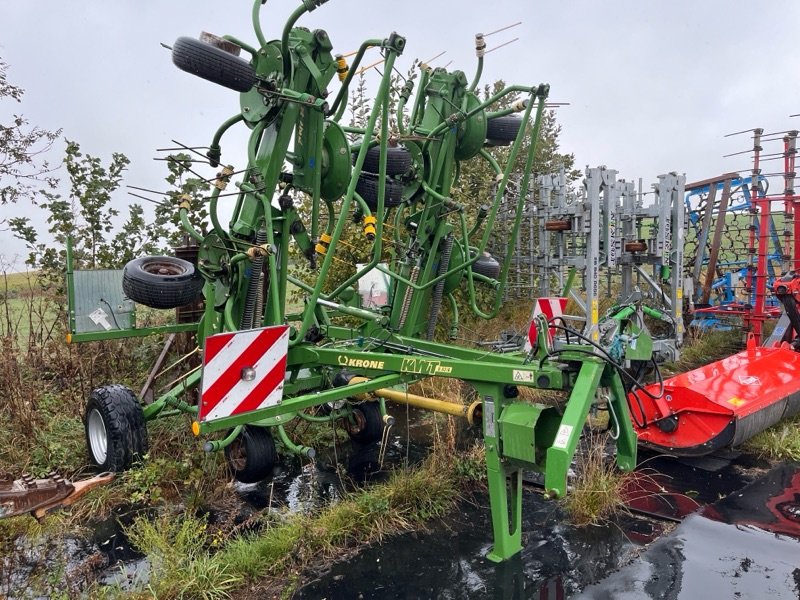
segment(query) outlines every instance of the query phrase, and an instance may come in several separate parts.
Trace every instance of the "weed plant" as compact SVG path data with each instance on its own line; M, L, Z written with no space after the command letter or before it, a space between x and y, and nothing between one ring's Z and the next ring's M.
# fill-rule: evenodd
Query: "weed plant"
M793 418L783 421L756 435L744 444L745 449L754 452L760 456L771 460L800 462L800 415Z
M740 329L732 329L727 331L713 330L709 331L695 330L688 333L678 361L665 364L663 371L678 373L692 370L739 352L744 348L744 339Z
M451 510L465 486L482 477L484 472L482 450L476 447L455 460L451 452L439 451L432 453L419 469L396 469L387 482L353 492L323 510L310 513L272 513L257 517L261 525L258 531L240 535L214 531L203 518L188 512L178 515L170 513L154 521L146 518L137 519L128 530L129 539L145 554L150 564L150 576L146 588L125 592L119 589L98 589L98 594L108 597L156 597L160 599L187 598L217 599L237 596L243 588L279 590L288 598L300 580L299 573L313 564L319 565L359 546L380 541L387 536L420 528L429 520L442 517Z
M606 454L608 435L594 433L587 436L584 441L584 450L576 455L575 469L576 475L571 489L561 501L572 523L580 526L593 525L608 521L623 508L623 492L627 483L628 475L617 470L613 462Z

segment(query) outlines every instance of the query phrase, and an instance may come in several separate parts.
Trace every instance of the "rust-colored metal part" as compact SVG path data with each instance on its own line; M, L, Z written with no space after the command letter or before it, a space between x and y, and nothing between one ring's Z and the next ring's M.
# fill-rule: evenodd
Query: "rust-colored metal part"
M640 241L630 242L625 243L624 248L625 252L643 252L647 250L647 246L646 242Z
M568 218L563 220L553 220L545 222L545 230L550 231L566 231L571 230L572 226L571 222Z
M50 511L71 505L92 489L108 483L113 480L114 475L110 473L102 473L90 479L77 482L71 482L52 472L47 478L34 478L28 474L18 479L13 479L7 475L0 475L0 518L21 515L30 512L36 519L41 519Z
M727 211L731 193L731 188L732 180L727 178L724 182L721 199L718 207L714 233L709 256L705 280L703 284L701 301L704 305L709 303L713 281L716 277L716 267L719 256L723 232L726 227L727 220ZM707 213L712 213L713 206L709 205Z
M12 480L10 476L4 476L0 481L0 516L6 517L18 515L30 512L42 506L63 500L71 494L74 488L71 483L54 474L44 479L36 479L26 474L20 479Z
M731 172L707 179L685 184L685 191L690 191L707 186L715 186L719 183L722 183L727 180L737 179L741 175L737 172Z

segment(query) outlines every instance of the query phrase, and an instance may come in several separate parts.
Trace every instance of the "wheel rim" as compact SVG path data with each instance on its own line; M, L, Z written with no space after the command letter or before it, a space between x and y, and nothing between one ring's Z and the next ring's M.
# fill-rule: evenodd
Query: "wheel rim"
M186 270L181 266L169 262L153 260L142 265L142 270L150 274L165 276L176 276L184 274Z
M97 409L93 409L90 413L87 420L87 429L90 449L96 462L100 465L106 463L108 443L107 442L107 434L105 424L101 414Z
M356 408L352 410L353 422L347 419L345 421L348 432L352 435L357 435L363 432L366 428L366 418L361 409Z
M238 438L231 443L229 447L228 459L231 466L235 471L243 471L247 465L247 452L244 444Z

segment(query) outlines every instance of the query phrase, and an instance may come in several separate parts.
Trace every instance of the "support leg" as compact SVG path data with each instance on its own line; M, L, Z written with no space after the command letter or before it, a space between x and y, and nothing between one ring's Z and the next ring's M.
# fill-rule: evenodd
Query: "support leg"
M524 568L520 556L516 556L511 559L497 566L495 570L495 587L493 596L495 600L510 600L517 599L522 600L526 598L525 593L525 577Z
M501 459L499 417L507 402L503 395L503 387L496 384L483 384L473 382L472 384L483 398L483 428L493 532L494 545L486 558L494 562L502 562L519 553L521 548L522 469L511 466Z
M566 495L567 473L571 463L588 413L595 396L605 365L601 362L584 361L582 365L565 409L559 428L552 446L547 450L545 476L545 492L551 496L560 497Z
M502 562L521 552L521 520L522 498L522 470L518 468L507 468L499 458L496 447L487 440L486 455L488 481L494 541L494 545L487 558L494 562Z

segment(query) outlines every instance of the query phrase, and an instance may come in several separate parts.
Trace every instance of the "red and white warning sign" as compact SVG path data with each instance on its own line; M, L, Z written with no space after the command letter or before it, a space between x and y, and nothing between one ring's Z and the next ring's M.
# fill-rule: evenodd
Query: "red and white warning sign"
M288 349L289 329L286 325L275 326L214 335L206 338L203 365L202 387L199 415L199 421L211 421L279 404L282 397Z
M543 314L549 320L557 316L562 316L566 307L568 298L564 297L546 297L536 299L531 317L528 334L528 339L522 349L527 352L530 351L537 338L537 330L535 322L536 315ZM555 328L551 327L547 330L551 338L555 333Z

